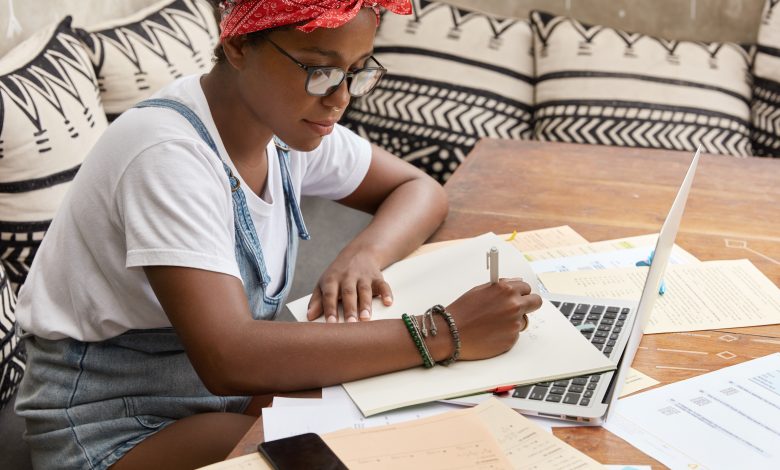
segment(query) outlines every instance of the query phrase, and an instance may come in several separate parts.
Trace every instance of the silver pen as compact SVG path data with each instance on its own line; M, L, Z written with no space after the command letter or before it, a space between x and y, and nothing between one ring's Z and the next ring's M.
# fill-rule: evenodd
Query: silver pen
M489 269L490 273L490 283L493 284L497 283L499 278L499 253L497 247L492 247L486 254L487 269Z

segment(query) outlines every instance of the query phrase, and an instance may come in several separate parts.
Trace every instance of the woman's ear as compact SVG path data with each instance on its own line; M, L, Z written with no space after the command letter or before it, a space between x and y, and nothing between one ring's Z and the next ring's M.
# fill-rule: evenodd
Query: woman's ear
M244 35L235 36L227 38L222 41L222 45L225 56L229 64L235 69L240 70L243 68L246 60L246 53L248 44Z

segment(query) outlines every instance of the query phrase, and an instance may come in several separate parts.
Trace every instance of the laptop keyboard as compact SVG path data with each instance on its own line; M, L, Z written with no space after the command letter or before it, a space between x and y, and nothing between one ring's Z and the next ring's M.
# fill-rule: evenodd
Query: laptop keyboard
M592 345L601 351L608 357L612 352L629 313L631 309L600 305L578 304L565 302L551 301L570 322L580 330L581 334L590 341ZM575 405L588 406L602 374L596 374L549 382L543 382L514 388L512 397Z

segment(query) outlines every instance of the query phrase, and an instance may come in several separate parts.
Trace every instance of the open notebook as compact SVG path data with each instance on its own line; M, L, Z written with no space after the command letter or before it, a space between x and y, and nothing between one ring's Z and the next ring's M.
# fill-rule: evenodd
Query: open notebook
M541 309L530 315L530 325L510 351L494 358L478 361L459 361L447 367L439 366L429 369L419 367L344 384L345 389L363 414L367 416L398 408L435 400L482 392L502 386L533 383L578 375L614 370L616 366L590 343L551 303L545 301ZM519 251L494 234L490 233L432 252L398 262L384 271L385 280L393 287L394 304L388 308L375 299L373 306L373 319L399 319L404 312L419 314L434 304L447 305L474 286L488 282L488 274L485 268L485 254L493 245L499 249L501 261L501 277L521 277L536 285L536 277ZM287 304L297 321L305 321L309 296ZM414 348L410 338L409 347Z

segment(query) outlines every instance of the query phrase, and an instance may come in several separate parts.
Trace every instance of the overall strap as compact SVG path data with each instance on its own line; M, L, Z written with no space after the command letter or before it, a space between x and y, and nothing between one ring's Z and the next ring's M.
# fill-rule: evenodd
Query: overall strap
M289 166L289 146L282 141L278 137L274 136L274 143L276 147L279 158L285 195L287 200L289 209L297 226L299 237L304 240L309 240L310 236L305 225L298 201L295 194L291 178Z
M168 99L149 99L137 103L134 107L139 108L154 107L171 109L179 113L191 124L202 139L215 153L219 157L228 176L232 192L236 192L240 184L239 180L234 176L231 169L222 159L220 155L215 142L200 118L187 106L177 101Z
M212 137L202 121L192 109L180 102L169 99L148 99L136 104L136 108L153 107L168 108L177 112L190 122L203 141L211 148L220 159L228 176L234 199L240 207L246 204L243 193L239 191L240 181L233 175L232 171L222 158ZM283 188L287 205L298 230L298 236L304 240L309 240L310 236L306 228L299 205L295 196L289 168L289 147L274 135L274 140L277 150L281 169ZM250 220L243 220L243 224L246 228L254 227ZM256 237L254 230L250 230Z

